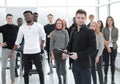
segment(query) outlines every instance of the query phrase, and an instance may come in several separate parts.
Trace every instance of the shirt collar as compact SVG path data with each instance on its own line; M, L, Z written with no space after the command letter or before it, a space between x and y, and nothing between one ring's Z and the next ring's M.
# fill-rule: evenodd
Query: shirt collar
M84 25L81 26L80 31L82 31L86 28L88 27L84 24ZM77 27L76 28L77 30Z

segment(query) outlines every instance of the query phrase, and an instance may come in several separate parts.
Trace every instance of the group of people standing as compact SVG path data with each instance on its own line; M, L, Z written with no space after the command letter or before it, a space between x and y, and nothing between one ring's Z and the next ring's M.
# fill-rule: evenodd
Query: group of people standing
M93 81L94 84L98 84L97 83L96 68L98 72L99 82L101 84L107 84L108 82L107 76L108 74L108 69L110 65L111 67L111 84L115 84L115 76L114 78L115 72L115 61L117 54L117 49L118 47L116 41L117 43L118 37L118 30L115 26L114 20L113 17L109 16L108 16L106 20L106 24L104 28L103 26L103 22L100 20L96 21L98 22L92 21L94 20L94 16L92 15L90 15L92 19L91 20L89 27L89 28L94 30L96 35L96 41L97 47L97 51L91 54L92 58L91 56L92 65L91 69ZM104 75L103 77L103 73L104 71ZM104 70L101 69L103 68ZM104 65L104 69L103 67Z
M58 18L53 24L53 16L52 14L48 14L47 18L48 18L49 23L43 27L42 25L38 23L36 18L39 17L35 14L33 19L33 13L30 11L26 11L23 13L26 23L27 24L20 25L20 27L17 26L13 24L13 18L12 14L7 14L6 18L7 24L4 25L0 27L0 31L3 35L3 43L0 43L0 44L3 48L2 55L2 84L6 84L6 69L8 56L10 59L10 64L11 80L11 84L15 83L14 77L15 79L15 69L16 51L23 40L24 40L23 55L24 61L23 66L24 64L24 82L25 84L29 84L29 73L31 65L31 60L35 65L37 69L37 71L39 75L40 84L45 84L44 81L44 76L42 68L42 60L41 51L43 54L45 40L46 40L45 49L47 51L48 59L48 63L50 67L50 72L48 72L48 76L49 75L53 73L51 62L51 59L55 60L56 68L57 75L59 80L59 84L62 84L62 80L63 84L67 84L66 83L66 60L67 56L68 55L64 54L70 52L70 70L72 67L73 77L74 75L75 84L91 84L91 76L92 74L93 84L97 84L96 69L97 68L99 79L100 84L107 84L107 77L109 62L109 57L110 59L111 71L112 75L111 80L111 84L115 84L114 73L115 75L115 60L117 53L117 45L116 41L118 40L118 29L115 27L113 18L109 15L106 20L106 25L104 29L102 21L98 20L97 22L93 21L94 16L91 16L92 19L88 26L87 24L86 26L87 15L86 11L82 9L78 9L80 10L77 10L74 18L73 19L74 23L73 24L70 28L67 28L65 20ZM102 63L104 62L105 63L104 70L105 76L103 77ZM60 49L64 51L64 53L59 51L58 49ZM61 77L62 74L63 78L63 79ZM71 67L71 63L72 61L72 65Z

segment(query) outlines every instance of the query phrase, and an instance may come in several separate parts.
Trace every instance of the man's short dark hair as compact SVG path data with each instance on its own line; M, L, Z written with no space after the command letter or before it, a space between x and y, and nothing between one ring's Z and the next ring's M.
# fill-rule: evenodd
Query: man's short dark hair
M9 16L13 16L12 17L14 16L12 14L8 14L7 13L6 18Z
M20 16L18 19L17 17L17 22L19 20L23 20Z
M27 10L27 11L24 12L23 15L27 13L30 13L32 16L32 11Z
M34 15L38 15L38 13L36 12L34 12L33 15L36 14Z
M89 17L94 17L94 15L92 14L90 14Z
M47 17L50 16L54 17L53 16L52 14L48 14Z
M82 9L78 9L76 13L76 15L79 14L85 14L86 17L87 15L86 11Z
M17 20L22 19L20 16Z

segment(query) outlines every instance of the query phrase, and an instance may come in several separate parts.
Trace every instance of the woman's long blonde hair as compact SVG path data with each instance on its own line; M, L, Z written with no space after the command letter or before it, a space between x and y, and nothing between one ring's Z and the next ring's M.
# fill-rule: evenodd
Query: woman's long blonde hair
M100 33L100 29L98 27L97 22L94 21L90 23L90 25L95 24L96 28L95 29L95 33L98 34Z

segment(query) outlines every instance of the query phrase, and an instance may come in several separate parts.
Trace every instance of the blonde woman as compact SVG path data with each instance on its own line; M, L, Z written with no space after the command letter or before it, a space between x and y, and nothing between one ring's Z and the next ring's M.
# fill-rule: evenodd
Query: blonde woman
M63 29L67 30L68 32L67 21L64 19L62 19L64 27Z
M96 22L91 22L90 25L90 29L93 29L95 31L96 39L97 51L91 54L92 68L91 67L92 72L93 82L95 84L97 84L96 73L96 66L97 68L99 78L99 82L101 82L98 84L103 84L103 78L102 67L102 63L101 56L103 52L104 46L104 41L102 33L100 32L98 26Z

